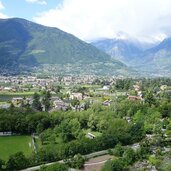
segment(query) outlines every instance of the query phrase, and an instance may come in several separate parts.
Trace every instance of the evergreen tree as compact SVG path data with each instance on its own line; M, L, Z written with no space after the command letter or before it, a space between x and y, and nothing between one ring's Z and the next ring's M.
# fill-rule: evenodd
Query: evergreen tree
M37 110L42 111L42 106L40 100L40 95L38 93L34 93L33 100L32 107Z
M156 101L152 92L153 91L148 91L145 96L145 103L149 104L149 106L155 105Z
M46 92L45 93L45 97L44 95L43 101L42 101L45 108L45 111L48 111L50 108L50 101L51 95L49 91L48 91Z

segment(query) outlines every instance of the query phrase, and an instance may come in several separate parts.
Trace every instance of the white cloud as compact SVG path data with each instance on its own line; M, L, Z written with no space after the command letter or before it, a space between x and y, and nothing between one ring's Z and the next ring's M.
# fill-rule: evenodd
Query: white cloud
M10 18L8 16L0 12L0 19Z
M8 18L8 16L2 13L1 10L5 9L5 8L1 1L0 2L0 18Z
M4 7L1 1L0 2L0 10L4 9Z
M26 2L33 3L37 3L42 5L46 5L47 4L46 0L26 0Z
M55 8L37 15L33 20L37 22L49 26L57 27L63 30L73 34L84 40L88 40L103 37L115 37L118 32L122 31L133 37L138 38L145 41L148 40L157 40L162 39L167 36L171 34L171 0L63 0L63 3L59 5Z

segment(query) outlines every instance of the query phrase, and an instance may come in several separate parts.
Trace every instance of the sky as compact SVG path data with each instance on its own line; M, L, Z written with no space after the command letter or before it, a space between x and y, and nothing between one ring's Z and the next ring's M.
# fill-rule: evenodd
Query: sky
M0 0L0 18L8 18L15 17L24 18L43 25L56 27L60 29L69 33L73 34L83 40L88 41L103 38L125 38L129 37L135 39L146 42L155 42L160 41L168 37L171 37L171 0Z

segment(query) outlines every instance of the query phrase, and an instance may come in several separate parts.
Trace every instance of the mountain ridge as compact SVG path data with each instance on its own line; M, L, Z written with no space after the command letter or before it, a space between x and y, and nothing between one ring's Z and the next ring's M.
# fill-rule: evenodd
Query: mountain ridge
M80 65L96 63L113 63L115 67L113 68L113 72L115 72L115 68L124 69L127 67L120 61L113 59L111 59L109 55L95 47L79 39L71 34L65 32L57 28L44 26L39 24L37 24L27 20L18 18L11 18L9 19L0 19L0 61L1 69L7 69L11 67L17 69L23 70L23 68L38 66L44 64L72 64L79 63Z
M92 44L110 55L113 56L113 53L115 53L115 58L122 61L122 62L136 70L143 73L146 73L146 75L150 75L166 76L170 76L171 74L171 68L168 66L171 66L171 38L166 38L161 42L156 44L152 47L147 49L140 48L140 46L134 42L128 39L124 40L120 39L121 40L111 39L104 39L100 41L93 42ZM115 50L116 48L117 46L117 51ZM106 44L105 40L106 41L108 42Z

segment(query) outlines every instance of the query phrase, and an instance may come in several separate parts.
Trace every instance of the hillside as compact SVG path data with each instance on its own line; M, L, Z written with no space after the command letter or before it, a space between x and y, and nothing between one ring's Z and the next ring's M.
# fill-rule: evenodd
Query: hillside
M170 77L171 73L171 67L170 69L171 63L171 38L168 38L164 40L159 44L154 47L142 52L136 59L132 59L131 61L131 65L134 69L144 73L147 75L156 76L166 76Z
M171 63L171 38L169 38L164 40L160 43L151 48L147 49L143 49L141 46L141 42L131 41L131 39L123 40L119 39L105 39L98 41L93 42L92 44L96 46L96 47L100 49L119 60L129 66L146 76L170 76L171 74L171 67L170 69ZM148 48L148 45L144 45L147 46Z
M128 40L120 39L103 39L101 40L97 40L99 41L92 42L92 46L93 45L98 48L102 50L108 54L113 58L115 58L125 63L129 64L130 60L134 58L143 51L135 44L135 43Z
M95 47L90 44L84 42L72 35L62 31L56 28L46 27L26 20L17 18L7 19L0 20L0 60L1 72L9 72L12 70L17 72L29 69L35 66L41 66L44 64L53 65L57 65L76 64L81 67L85 65L90 65L100 63L108 63L112 64L111 70L114 74L116 69L123 70L127 67L122 63L114 59L111 60L110 56ZM98 68L90 68L98 73ZM104 73L106 68L103 68Z

